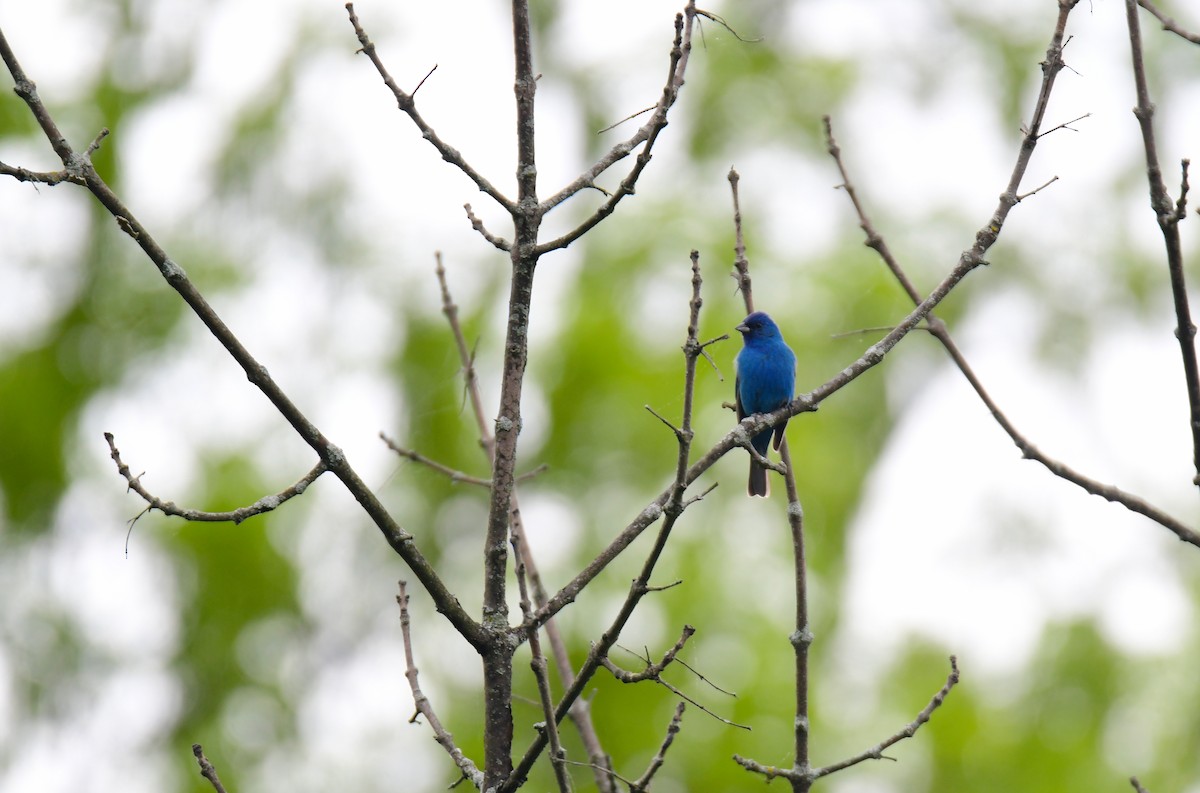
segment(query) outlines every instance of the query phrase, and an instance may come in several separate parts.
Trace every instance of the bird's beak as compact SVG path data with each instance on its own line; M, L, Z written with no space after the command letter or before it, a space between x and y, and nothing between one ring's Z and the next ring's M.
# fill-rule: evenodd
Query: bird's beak
M738 332L744 334L749 331L749 327L744 323L734 327Z

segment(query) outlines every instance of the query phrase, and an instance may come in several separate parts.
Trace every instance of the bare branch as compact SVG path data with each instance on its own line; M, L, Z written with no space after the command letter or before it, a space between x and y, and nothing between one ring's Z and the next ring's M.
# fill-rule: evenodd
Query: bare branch
M252 504L231 511L210 512L179 507L173 502L163 500L151 494L140 482L141 474L135 476L121 458L112 433L104 432L110 451L110 455L117 467L119 474L126 479L129 489L141 496L148 504L148 510L156 509L167 515L179 517L191 522L229 522L239 524L250 517L272 511L290 499L301 494L322 474L329 470L324 462L320 461L296 483L278 493L261 498Z
M435 739L449 755L466 779L470 781L477 789L482 789L483 774L455 743L452 734L443 726L427 696L422 691L419 684L418 669L415 663L410 630L411 621L408 607L409 599L406 582L402 580L399 583L399 593L396 598L400 611L401 631L406 663L406 675L413 695L416 712L409 721L413 724L419 716L424 716L434 733Z
M375 44L371 41L362 26L355 12L353 3L347 3L346 8L350 22L361 45L361 52L366 54L395 98L400 109L406 113L421 132L423 137L432 144L444 160L455 166L474 182L481 191L489 195L510 213L516 210L515 204L505 196L465 160L460 152L442 140L431 126L425 121L416 108L414 97L416 90L411 94L404 92L397 84L383 64L376 50ZM423 78L417 89L425 82Z
M464 209L473 229L477 232L488 242L498 249L504 252L511 252L511 243L502 237L491 234L484 225L481 219L476 216L470 203L465 203Z
M1165 15L1149 0L1137 0L1137 4L1153 15L1162 25L1163 29L1173 33L1194 44L1200 45L1200 35L1187 31L1178 25L1175 20Z
M828 766L810 769L798 762L791 769L765 765L736 754L733 759L746 770L764 776L768 782L777 777L787 778L792 784L794 789L807 790L818 779L870 759L885 759L883 751L902 740L912 737L920 727L929 721L934 711L942 705L951 690L960 679L955 656L950 656L951 672L946 682L914 720L882 742L850 758Z
M733 276L743 297L747 313L753 313L754 309L752 294L752 284L748 269L748 263L743 235L742 220L738 187L740 180L740 175L732 166L727 177L731 190L734 213L733 217L735 232L735 256Z
M654 776L664 763L666 753L681 728L681 723L685 708L685 703L681 701L677 704L674 714L668 727L666 735L657 752L650 762L645 772L635 781L629 784L631 793L646 793Z
M696 13L695 0L690 0L682 13L676 15L674 41L671 52L667 80L660 99L650 119L631 138L616 145L590 168L557 193L543 201L539 207L539 213L543 215L581 190L594 186L595 179L616 163L628 156L639 145L644 144L631 169L618 187L596 211L575 228L558 238L538 245L537 254L567 247L613 212L622 199L634 193L636 182L651 158L651 152L659 134L666 126L668 113L678 97L682 87L692 44L692 32Z
M828 766L813 769L810 776L812 780L834 773L869 759L884 759L883 751L902 740L913 737L917 730L931 719L933 713L942 705L952 689L959 681L959 671L956 657L952 655L950 659L951 671L947 678L946 682L914 720L878 744L854 756Z
M208 780L213 787L216 793L227 793L219 778L215 768L204 754L201 744L197 743L192 746L193 753L196 758L199 765L202 776Z
M572 786L565 764L566 754L560 740L553 699L550 688L546 657L542 652L538 628L530 628L526 636L531 652L531 668L534 674L541 706L545 717L542 728L547 736L550 748L550 758L560 793L570 793ZM519 528L514 525L511 536L522 612L527 622L532 610L526 576L526 570L521 550L523 544Z
M76 184L84 184L82 177L74 173L64 170L49 172L35 172L22 167L10 166L0 161L0 175L11 176L20 182L32 182L36 184L44 184L50 186L55 186L65 181L72 182Z
M693 705L711 717L729 726L750 731L751 727L733 721L721 716L688 695L674 685L662 678L662 673L668 665L677 661L687 669L695 674L694 670L675 657L695 630L692 626L686 625L680 638L672 648L665 653L660 661L652 663L647 652L646 656L638 656L647 666L640 672L630 672L619 667L607 656L601 659L601 663L620 683L631 684L650 680L665 688L683 701ZM660 588L650 587L652 591Z
M1193 443L1194 483L1200 487L1200 373L1195 346L1196 327L1191 318L1185 279L1182 246L1178 225L1183 218L1187 185L1185 164L1181 194L1176 205L1171 202L1160 168L1153 122L1154 106L1150 98L1144 64L1139 19L1136 0L1126 0L1126 13L1137 102L1133 112L1139 123L1143 139L1151 204L1164 240L1177 324L1175 334L1180 347L1190 414L1190 426Z

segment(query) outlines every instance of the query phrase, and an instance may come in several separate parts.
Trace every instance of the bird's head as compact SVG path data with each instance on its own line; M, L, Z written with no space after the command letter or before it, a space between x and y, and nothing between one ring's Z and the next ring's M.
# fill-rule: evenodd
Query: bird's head
M780 330L773 320L764 312L756 311L747 316L736 328L743 336L746 343L758 340L781 338Z

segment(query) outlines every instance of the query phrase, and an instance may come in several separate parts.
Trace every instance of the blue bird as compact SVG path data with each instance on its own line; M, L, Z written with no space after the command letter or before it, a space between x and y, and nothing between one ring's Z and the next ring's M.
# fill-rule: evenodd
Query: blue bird
M736 409L738 421L753 414L772 412L786 405L793 398L795 375L795 355L784 341L777 325L766 313L756 311L748 316L736 328L743 336L743 347L736 359ZM769 493L767 469L751 458L748 488L749 495L767 497ZM772 430L768 429L753 437L750 443L760 455L766 457L774 431L774 448L778 450L784 436L786 420Z

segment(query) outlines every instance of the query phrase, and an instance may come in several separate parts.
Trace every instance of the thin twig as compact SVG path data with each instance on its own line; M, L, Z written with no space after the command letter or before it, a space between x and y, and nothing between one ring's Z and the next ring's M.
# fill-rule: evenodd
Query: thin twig
M420 687L417 667L415 663L410 630L411 621L408 607L409 599L406 582L402 580L399 583L399 593L396 598L400 611L401 631L406 663L406 675L413 695L416 712L409 723L415 721L418 714L425 717L434 733L435 740L440 744L457 766L464 777L470 781L476 788L482 790L483 774L472 760L468 758L454 742L452 734L445 728L435 712L431 703Z
M526 636L531 654L531 665L539 695L539 700L545 717L542 726L548 738L550 750L550 759L560 793L569 793L572 789L570 777L565 765L566 753L562 746L555 716L553 697L550 688L546 657L542 652L538 629L531 627ZM523 544L519 529L515 525L510 533L520 597L520 608L527 621L532 609L526 577L526 569L521 550Z
M685 711L685 703L681 701L677 705L663 741L655 755L651 760L645 772L635 781L629 783L630 793L646 793L654 776L664 763L666 753L680 729L683 715Z
M511 252L511 243L502 237L494 235L487 230L482 220L475 215L471 203L465 203L464 209L473 229L477 232L488 242L498 249L505 252Z
M661 677L661 669L651 664L645 671L638 673L630 672L619 667L606 656L602 661L602 666L613 674L621 683L634 683L649 679L666 689L682 701L694 706L712 718L728 726L749 731L753 729L748 725L742 724L722 716L693 698L671 683ZM643 658L646 663L650 664L649 659Z
M597 131L598 135L609 131L622 124L626 121L628 121L652 111L656 109L657 105L653 105L633 113L602 129Z
M1071 120L1061 123L1038 134L1039 139L1047 136L1059 130L1065 129L1071 131L1077 131L1071 125L1079 121L1090 117L1092 113L1085 113Z
M724 28L739 41L745 43L760 43L764 41L764 37L747 38L741 35L722 17L714 13L702 10L697 10L697 15L710 19Z
M826 776L870 759L884 759L883 751L900 741L912 737L920 727L929 722L933 714L943 703L960 678L956 657L952 655L949 658L951 670L944 685L931 699L914 720L910 722L898 731L881 742L854 756L830 765L813 769L810 776L813 780Z
M605 658L603 664L620 682L628 684L640 682L646 680L658 680L665 668L675 661L675 657L695 632L695 628L690 625L685 625L678 640L662 657L658 662L651 662L648 656L644 657L638 656L647 664L641 672L632 672L619 668L610 659Z
M384 433L380 431L379 436L390 450L401 456L418 463L446 476L452 482L470 484L485 487L491 487L490 479L473 476L457 470L429 458L413 450L400 446Z
M735 233L735 255L733 277L737 283L737 287L743 297L747 314L753 313L754 309L752 294L752 284L749 272L742 226L742 219L738 186L740 181L740 175L732 166L727 176L731 191L733 206L733 218Z
M381 432L380 437L390 450L401 456L430 468L435 471L444 475L453 482L469 484L487 488L491 486L491 480L470 475L452 468L429 458L413 450L400 446L386 434ZM549 469L548 464L543 463L528 471L517 476L515 481L522 482L534 478Z

